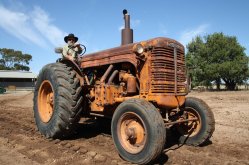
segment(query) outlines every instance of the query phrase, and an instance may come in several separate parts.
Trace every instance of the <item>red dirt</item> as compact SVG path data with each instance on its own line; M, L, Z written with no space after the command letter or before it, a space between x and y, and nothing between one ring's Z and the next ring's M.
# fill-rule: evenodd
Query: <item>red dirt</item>
M79 129L71 139L62 141L46 139L37 130L34 122L32 105L33 93L21 92L17 93L0 95L0 164L23 164L27 165L36 164L52 164L56 165L71 164L130 164L120 158L114 146L111 136L108 121L105 126L99 122L88 120L87 124L80 124ZM193 92L188 95L203 99L211 108L214 113L216 122L216 128L209 144L201 147L179 146L171 140L175 137L170 136L166 146L165 151L156 163L159 164L243 164L249 164L249 91L241 91L237 92L205 92L199 93Z

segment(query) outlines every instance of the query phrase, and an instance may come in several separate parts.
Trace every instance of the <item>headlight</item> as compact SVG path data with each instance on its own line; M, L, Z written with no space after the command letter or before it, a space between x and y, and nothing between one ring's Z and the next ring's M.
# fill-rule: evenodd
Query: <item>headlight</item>
M135 53L142 54L144 52L144 48L141 44L137 44L133 47L135 48L133 49Z

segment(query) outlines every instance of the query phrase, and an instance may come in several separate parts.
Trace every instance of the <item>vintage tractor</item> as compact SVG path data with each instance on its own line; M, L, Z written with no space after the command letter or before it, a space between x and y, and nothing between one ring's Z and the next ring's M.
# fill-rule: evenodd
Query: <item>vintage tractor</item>
M172 39L161 37L135 43L133 43L133 31L130 27L130 17L125 9L124 12L125 27L122 31L122 45L118 47L82 56L78 62L71 61L67 59L62 59L43 67L39 74L36 84L34 95L34 115L37 126L40 132L48 138L64 138L71 135L74 131L80 119L86 117L101 118L111 118L111 131L113 140L117 150L122 158L128 161L139 164L145 164L150 163L158 157L164 149L166 138L166 128L174 130L177 132L180 143L196 146L201 145L209 140L213 133L215 128L215 124L214 115L206 103L199 99L186 96L188 92L188 84L186 76L186 72L184 48L180 43Z

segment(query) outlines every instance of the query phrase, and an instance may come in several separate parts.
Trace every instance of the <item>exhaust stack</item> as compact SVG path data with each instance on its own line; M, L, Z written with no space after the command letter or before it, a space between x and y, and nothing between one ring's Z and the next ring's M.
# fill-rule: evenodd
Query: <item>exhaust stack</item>
M129 15L127 10L125 9L124 8L123 12L125 24L125 28L123 29L122 30L122 44L120 45L124 45L128 44L133 43L133 29L130 29L130 15Z

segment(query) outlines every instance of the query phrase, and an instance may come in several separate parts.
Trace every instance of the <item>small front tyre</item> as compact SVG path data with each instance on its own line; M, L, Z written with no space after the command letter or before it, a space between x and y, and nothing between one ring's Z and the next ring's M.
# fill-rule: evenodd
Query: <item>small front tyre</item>
M188 145L197 146L201 145L207 142L211 137L215 129L215 121L213 113L209 107L205 102L200 99L195 98L191 97L188 97L183 107L182 107L184 119L186 119L193 120L186 123L181 123L176 125L176 129L180 137L179 138L179 142L183 144L183 143Z
M114 143L119 153L122 158L133 163L140 164L146 164L150 163L158 157L161 153L164 148L166 137L166 132L163 120L158 110L151 103L144 100L138 99L129 99L118 106L114 113L111 125L111 130Z

